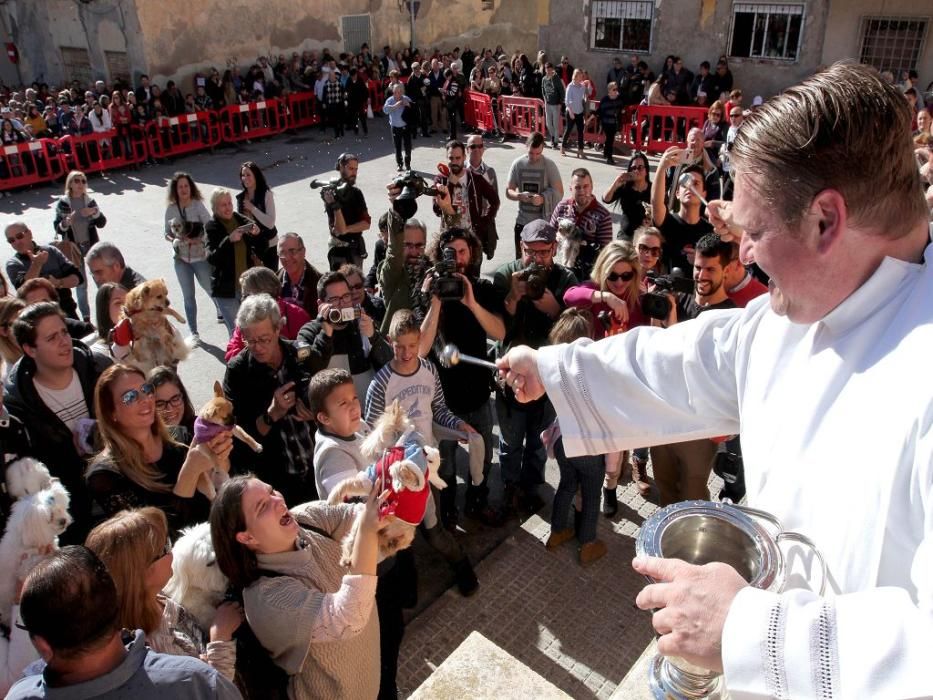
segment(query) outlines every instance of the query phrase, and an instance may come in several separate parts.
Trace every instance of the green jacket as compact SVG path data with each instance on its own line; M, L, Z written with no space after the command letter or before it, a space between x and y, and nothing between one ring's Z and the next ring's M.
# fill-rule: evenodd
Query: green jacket
M386 255L377 272L377 278L386 307L386 312L380 327L380 332L386 337L392 317L396 311L403 309L412 309L412 282L405 264L404 227L404 219L391 208L388 213L389 234ZM420 278L413 283L420 285L422 280ZM425 262L425 269L429 266Z

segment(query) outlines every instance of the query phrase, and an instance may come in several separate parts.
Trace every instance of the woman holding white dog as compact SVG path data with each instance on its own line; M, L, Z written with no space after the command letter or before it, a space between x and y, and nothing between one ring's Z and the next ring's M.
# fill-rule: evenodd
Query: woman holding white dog
M211 266L207 259L205 227L211 220L211 215L204 204L200 191L190 175L185 172L175 172L169 183L168 204L165 214L165 237L173 246L175 272L182 290L185 315L194 343L199 342L195 280L207 294L211 296Z
M247 621L274 663L289 675L288 696L294 700L317 698L351 698L369 700L377 697L380 679L379 623L375 610L379 517L378 485L365 505L329 505L314 501L289 510L281 494L257 478L242 476L227 481L220 489L211 507L211 532L218 565L235 589L241 589ZM343 537L353 528L356 533L348 572L340 563Z
M146 644L156 652L174 655L184 655L202 659L231 681L235 678L236 644L232 635L244 620L241 605L232 602L222 603L217 609L210 630L202 630L195 619L183 607L160 593L171 577L173 557L165 514L157 508L146 507L136 510L122 511L93 529L84 544L101 559L114 581L120 602L120 622L122 627L131 630L141 629L146 633Z
M195 490L199 476L213 467L212 460L172 439L155 406L154 388L140 369L116 363L103 372L95 388L94 401L99 431L104 448L91 462L86 477L93 502L93 514L99 519L109 517L122 510L147 506L157 506L167 514L171 531L206 520L210 502ZM229 432L222 432L207 443L213 453L219 458L227 456L232 448L232 438Z

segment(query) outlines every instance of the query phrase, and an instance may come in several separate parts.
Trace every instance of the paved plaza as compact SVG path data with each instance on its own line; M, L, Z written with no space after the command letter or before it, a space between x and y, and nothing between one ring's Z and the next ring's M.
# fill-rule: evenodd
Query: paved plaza
M476 567L482 585L474 597L465 600L449 587L453 576L441 559L421 542L415 542L419 571L419 606L413 610L403 645L398 681L404 696L412 692L474 629L574 698L609 698L652 636L649 616L634 608L634 596L643 584L629 566L639 525L656 508L629 486L620 490L620 511L612 521L600 517L599 535L608 545L608 555L584 570L577 564L575 546L569 542L554 553L545 551L550 506L523 523L513 519L503 528L489 529L466 520L459 536ZM324 208L318 193L307 186L312 177L331 178L336 157L345 150L357 154L361 162L358 184L365 193L374 224L366 239L371 251L376 235L375 221L389 206L384 187L396 174L392 142L385 120L371 120L369 137L348 136L333 142L315 129L180 159L172 163L92 176L89 188L109 221L100 236L119 245L129 264L148 278L165 277L174 305L181 310L182 298L172 265L171 248L162 236L167 180L177 169L190 172L207 200L215 186L239 191L238 166L248 159L257 163L274 189L278 232L296 231L304 237L311 262L323 271L326 267L327 234ZM179 368L196 408L209 398L213 381L222 378L227 335L207 295L198 291L199 321L202 344ZM502 207L497 218L500 242L495 259L483 265L486 275L513 256L512 229L518 207L504 196L510 162L525 151L523 142L487 142L486 161L497 170ZM0 201L4 224L18 217L26 221L40 244L52 241L53 199L61 194L59 184L16 193ZM585 161L547 149L545 154L556 162L566 187L573 169L584 165L593 173L595 194L600 197L627 159L620 157L618 167L607 166L594 150ZM441 134L414 141L413 166L426 176L436 174L436 164L446 158ZM549 504L558 480L555 462L549 463L542 495ZM429 199L420 199L418 216L426 220L430 235L437 229ZM492 502L499 503L502 484L494 467Z

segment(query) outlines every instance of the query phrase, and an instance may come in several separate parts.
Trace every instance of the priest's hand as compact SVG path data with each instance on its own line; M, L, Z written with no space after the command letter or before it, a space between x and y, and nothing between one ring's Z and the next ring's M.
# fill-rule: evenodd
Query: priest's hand
M657 643L658 652L666 656L677 656L694 665L722 673L722 635L727 614L737 593L748 584L733 567L722 563L712 563L701 566L689 564L682 560L647 557L636 557L632 564L635 571L659 582L645 586L636 598L636 606L644 610L655 610L652 619L653 628L660 636Z
M524 403L538 399L546 393L538 371L537 360L537 350L524 346L519 346L512 349L503 357L496 362L500 375L512 389L518 401Z

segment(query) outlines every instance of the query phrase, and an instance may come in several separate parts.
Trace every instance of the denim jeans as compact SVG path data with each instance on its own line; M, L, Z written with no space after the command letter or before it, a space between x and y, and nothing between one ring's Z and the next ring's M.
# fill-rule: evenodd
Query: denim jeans
M487 401L479 408L473 411L457 413L456 416L471 426L482 436L485 449L483 467L484 484L488 485L488 477L492 464L493 442L493 419L491 407ZM450 487L456 489L456 460L459 441L449 440L439 440L441 463L438 473Z
M184 310L188 326L192 334L198 333L196 291L194 283L195 277L203 290L210 296L211 290L211 264L205 260L194 262L188 262L175 258L174 263L176 275L182 290Z
M567 517L579 486L581 493L582 508L580 528L577 534L579 543L584 544L595 540L604 472L604 455L568 458L564 451L562 439L558 439L553 448L560 472L559 484L554 497L551 520L551 532L558 532L568 528Z
M75 291L79 313L82 319L90 318L91 315L89 307L87 277L84 282L75 288ZM81 273L86 275L86 272Z
M561 136L559 129L561 106L560 104L552 105L546 103L545 108L546 126L548 138L553 145L556 145Z
M231 337L236 327L236 317L240 304L240 297L238 293L237 296L229 298L223 297L212 297L221 315Z
M524 489L532 488L544 482L546 457L546 449L540 437L541 432L554 420L555 414L552 404L546 397L528 404L522 404L504 399L498 392L496 398L496 409L500 430L500 465L503 483L520 484Z

